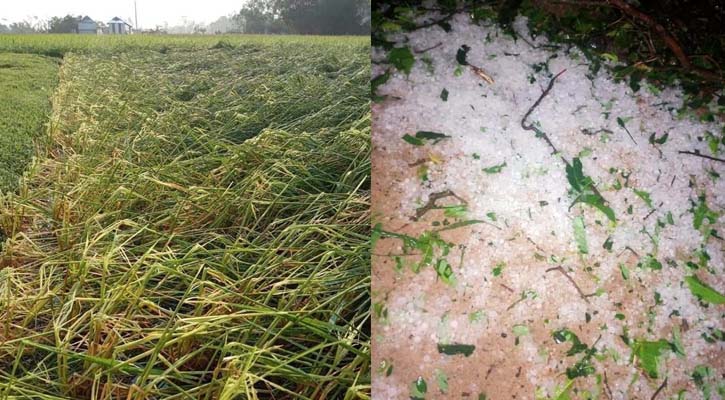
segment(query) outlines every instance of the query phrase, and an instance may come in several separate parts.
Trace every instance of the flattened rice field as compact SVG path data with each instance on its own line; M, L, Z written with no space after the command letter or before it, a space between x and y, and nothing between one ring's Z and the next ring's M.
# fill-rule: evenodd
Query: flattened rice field
M370 176L369 39L341 38L159 38L97 39L41 35L30 37L2 37L0 50L63 55L58 87L52 97L53 112L41 147L14 191L4 191L0 205L0 229L6 237L0 260L0 398L99 399L365 398L369 393L369 204Z

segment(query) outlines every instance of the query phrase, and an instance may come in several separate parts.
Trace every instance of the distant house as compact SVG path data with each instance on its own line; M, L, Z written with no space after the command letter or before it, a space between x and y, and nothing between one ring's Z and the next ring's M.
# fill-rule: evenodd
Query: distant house
M109 27L102 22L97 22L98 28L98 34L108 34L109 32Z
M97 34L98 30L98 26L96 22L88 16L85 16L79 21L77 30L79 34Z
M108 24L108 30L110 34L127 34L131 33L132 26L121 19L115 16Z

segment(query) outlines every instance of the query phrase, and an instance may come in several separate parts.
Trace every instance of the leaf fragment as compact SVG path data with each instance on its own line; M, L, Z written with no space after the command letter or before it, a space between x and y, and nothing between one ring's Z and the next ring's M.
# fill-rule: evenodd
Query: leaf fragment
M636 339L632 346L632 357L636 357L638 366L644 370L650 378L655 379L659 378L659 359L663 351L670 350L671 347L669 342L663 339L655 341L649 341Z
M416 380L412 382L410 392L410 398L416 400L420 400L424 399L427 392L427 384L425 380L421 375Z
M450 138L450 136L445 134L436 132L428 131L417 131L415 137L422 140L432 140L434 145L435 144L444 139Z
M470 50L471 48L465 44L458 49L456 56L456 59L459 65L468 65L468 63L466 59L467 58L467 54Z
M377 96L376 92L377 92L378 87L384 84L388 81L390 77L390 74L387 70L386 72L382 74L377 76L371 80L371 94L374 98L375 97Z
M680 328L678 325L674 325L672 332L673 336L672 346L672 350L680 357L685 357L686 355L684 347L682 343L681 338Z
M725 296L703 282L695 275L691 275L684 278L692 294L704 302L715 304L725 304Z
M611 252L612 250L613 242L611 236L608 236L604 243L602 247L608 251Z
M652 133L649 138L649 143L654 145L655 144L663 144L667 142L668 138L668 133L666 133L662 136L660 138L656 138L656 133Z
M566 353L567 356L572 356L586 350L588 346L580 341L577 335L570 330L566 328L562 328L552 332L552 336L556 343L563 343L569 340L572 344L572 346Z
M640 260L638 264L639 267L642 268L654 270L660 270L662 269L662 265L652 254L648 254Z
M507 166L507 163L504 161L503 163L489 167L483 169L484 172L488 174L494 174L499 173L501 172L503 168Z
M463 355L468 358L475 350L475 345L461 344L456 343L450 344L446 344L438 343L437 348L439 353L447 355Z
M442 140L450 138L450 136L445 134L436 132L428 131L419 131L413 136L409 134L405 134L402 138L406 142L416 146L421 146L425 145L428 141L432 141L432 144L436 144Z
M512 327L512 331L515 337L520 337L528 335L530 331L528 327L529 326L527 326L523 324L517 324Z
M596 208L600 211L612 222L616 222L616 218L613 210L608 206L604 203L605 201L602 197L594 194L585 194L587 195L582 195L577 198L574 203L584 203L592 206Z
M448 382L448 378L444 371L440 370L441 369L436 369L435 373L436 377L436 380L439 388L442 393L447 393L449 388Z
M574 237L576 241L579 252L583 254L588 254L588 248L585 227L583 217L579 216L573 219L573 223L574 233Z
M641 199L645 202L648 207L651 208L653 207L651 198L649 193L645 191L641 190L633 189L634 193Z
M388 62L394 66L400 71L405 73L407 77L410 73L415 60L414 56L409 47L405 46L391 49L388 54Z
M410 144L417 146L422 146L425 144L424 141L408 134L406 134L401 138L405 141Z
M698 230L699 230L703 223L706 219L711 224L715 223L719 217L718 213L712 210L710 210L706 203L706 198L704 194L698 197L699 202L696 207L693 211L693 227Z

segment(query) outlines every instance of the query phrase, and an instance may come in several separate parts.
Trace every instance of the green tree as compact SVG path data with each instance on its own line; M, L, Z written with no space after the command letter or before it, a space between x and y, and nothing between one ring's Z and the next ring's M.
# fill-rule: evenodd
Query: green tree
M370 34L369 20L365 21L366 10L370 5L370 0L274 0L275 8L292 32L297 33L330 35L331 34Z
M255 0L247 3L236 16L244 33L287 33L333 35L334 34L370 34L370 0Z
M52 17L49 22L49 33L73 33L77 32L78 24L82 17L78 16L67 15L64 17Z
M249 2L242 8L236 18L244 33L283 33L278 30L281 25L273 9L273 2L270 0L259 0Z
M30 22L26 21L22 21L20 22L15 22L10 25L10 29L11 33L17 33L21 34L30 33L37 33L38 31L34 28Z

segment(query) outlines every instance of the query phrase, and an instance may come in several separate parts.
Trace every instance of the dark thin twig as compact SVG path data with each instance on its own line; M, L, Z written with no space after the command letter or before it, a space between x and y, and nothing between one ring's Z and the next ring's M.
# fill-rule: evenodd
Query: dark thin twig
M696 151L697 152L687 151L678 151L678 153L682 154L686 154L695 156L711 160L725 163L725 159L718 158L702 154Z
M653 209L642 219L645 220L653 214L656 210L657 209Z
M652 396L650 400L655 400L655 399L659 394L666 386L668 381L668 379L666 376L664 380L662 383L655 392Z
M530 115L538 106L544 98L551 90L557 78L564 73L567 69L564 69L552 78L549 83L540 96L536 101L528 110L524 116L521 121L521 125L524 130L534 131L538 137L542 137L547 143L552 150L552 154L558 153L558 149L556 147L546 134L546 133L535 127L533 123L527 125L526 121ZM562 161L568 166L570 166L569 162L562 156L561 157Z
M604 128L594 131L593 129L583 128L584 129L580 129L581 133L588 136L592 136L598 134L602 132L610 134L614 133L611 130Z
M556 270L560 271L573 285L577 291L581 298L587 302L589 302L588 298L587 297L580 288L571 276L565 271L563 267L559 266L555 267L553 267L546 270L545 272L548 272Z
M547 253L542 249L541 249L539 245L534 242L531 238L527 236L527 240L535 246L537 250L543 253Z
M493 370L494 368L494 364L491 364L486 374L485 379L487 380L489 376Z
M521 125L524 130L530 130L534 131L538 134L538 130L534 127L533 123L526 126L526 120L530 115L538 106L544 98L551 90L557 78L563 74L567 70L565 68L552 78L546 88L542 93L535 103L531 106L524 116L521 121ZM555 152L559 152L548 139L544 134L545 138Z
M581 105L577 107L571 114L572 115L576 114L576 113L585 108L587 108L587 106L585 105Z
M419 220L424 214L433 209L437 208L436 202L443 198L449 197L453 197L457 199L464 204L468 203L463 199L450 190L445 190L445 191L433 193L429 195L429 200L425 205L421 207L416 210L416 215L411 218L415 221Z
M439 43L435 45L424 49L418 50L413 49L416 54L420 54L434 49L442 45L444 43L440 42Z
M611 400L613 399L613 395L611 389L608 384L608 380L606 371L604 371L604 382L605 386L608 399Z
M621 251L619 255L618 253L618 257L622 255L625 251L629 251L635 255L635 256L639 258L640 257L637 252L630 247L629 246L625 246L625 249Z
M508 311L512 309L517 305L523 301L527 299L528 298L524 295L523 295L508 307L507 308L506 310Z
M422 165L428 162L430 160L423 158L422 158L412 163L408 163L409 168L410 167L414 167L417 166Z
M515 291L513 289L502 283L500 285L509 291L509 292L514 293Z
M560 152L557 149L546 133L535 127L533 123L527 125L526 121L530 115L541 102L544 98L551 90L557 78L567 71L563 69L550 80L547 86L537 100L528 110L521 121L521 127L525 130L535 131L537 137L542 137L553 151L552 155ZM592 183L591 189L596 195L603 199L604 198L595 186ZM571 168L572 167L568 160L563 155L559 155L561 159L567 167Z
M626 127L624 124L622 126L623 128L626 132L635 145L637 145L637 143L630 132Z

